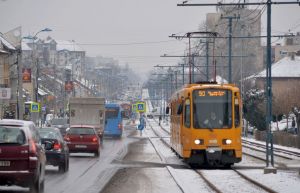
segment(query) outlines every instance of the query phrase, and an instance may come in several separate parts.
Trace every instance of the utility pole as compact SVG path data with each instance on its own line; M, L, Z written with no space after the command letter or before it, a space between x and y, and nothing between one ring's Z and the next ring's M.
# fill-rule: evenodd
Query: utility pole
M179 64L178 66L174 65L157 65L153 67L158 67L163 68L167 67L171 68L172 67L177 68L181 67L182 65L182 85L184 85L184 80L185 76L184 75L185 69L185 65L183 64L181 64L181 66ZM176 73L176 90L177 88L177 71Z
M267 99L266 108L266 128L267 132L266 147L266 168L264 169L264 173L274 173L278 172L274 166L273 145L271 127L270 123L272 119L272 88L271 65L271 36L271 4L280 5L296 4L300 5L300 4L299 0L295 1L290 1L278 2L280 1L272 2L271 0L267 0L267 2L257 2L235 3L203 3L193 4L187 3L177 4L177 6L221 6L254 5L267 5L267 53L266 60L267 58L266 77L267 81L266 88ZM269 157L271 160L271 165L270 167L270 162Z
M216 37L217 35L217 33L215 32L201 31L197 31L199 32L188 32L183 36L177 36L173 34L170 36L168 36L174 38L179 39L188 38L189 40L189 55L188 53L189 61L189 84L193 83L192 82L192 73L191 71L193 59L191 58L193 57L191 53L191 43L190 41L192 37L195 38L203 38L200 36L193 37L193 35L204 35L202 34L208 35L212 37Z
M17 79L18 83L17 84L17 119L23 120L24 109L23 94L23 78L22 76L20 77L22 74L23 64L21 60L22 56L22 50L20 47L17 51L17 74L18 72Z
M210 80L209 79L209 43L207 39L205 43L206 45L206 81Z
M272 168L274 165L273 144L273 135L271 131L272 110L272 86L271 67L272 63L271 58L271 13L271 7L272 3L271 0L268 0L267 3L267 64L266 73L267 83L266 87L267 97L267 102L266 107L267 111L266 122L267 130L266 151L267 151L266 158L267 163L266 166L265 173L273 172L268 169L269 165L269 158L270 156Z
M237 16L227 16L225 17L221 16L221 19L228 19L229 23L228 26L229 24L229 32L228 47L229 45L228 52L228 81L230 83L232 83L232 56L231 58L232 52L232 20L234 19L238 19L241 17Z

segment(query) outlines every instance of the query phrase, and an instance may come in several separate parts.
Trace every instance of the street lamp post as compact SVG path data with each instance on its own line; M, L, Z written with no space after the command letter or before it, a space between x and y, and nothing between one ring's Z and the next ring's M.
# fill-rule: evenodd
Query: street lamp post
M36 57L36 66L35 64L36 70L36 74L35 79L36 83L35 86L36 88L34 89L35 97L35 101L38 102L38 90L39 86L38 82L39 74L39 66L38 57L34 55L36 55L35 51L37 51L37 49L35 47L34 41L36 40L38 34L42 32L48 32L53 31L49 28L45 28L41 30L37 32L36 32L34 36L28 36L23 38L26 39L31 39L33 44L32 56L32 60L34 61L34 57Z
M39 67L38 56L36 56L36 53L37 49L35 47L35 42L33 42L37 39L37 35L42 32L48 32L52 31L52 30L48 28L45 28L35 33L34 36L32 36L22 37L25 39L31 39L32 41L32 63L36 62L35 69L36 67L35 74L35 84L33 84L33 87L36 87L33 89L34 93L35 100L37 103L39 102L38 95L39 81L38 83L39 73ZM40 115L40 111L37 116L37 120L36 120L39 125L40 123L39 119Z

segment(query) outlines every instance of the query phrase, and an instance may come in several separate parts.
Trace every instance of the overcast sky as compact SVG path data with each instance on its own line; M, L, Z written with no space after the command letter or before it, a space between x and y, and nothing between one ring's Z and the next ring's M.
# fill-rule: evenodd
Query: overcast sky
M197 31L200 24L204 22L206 13L212 12L216 11L215 7L177 7L176 4L183 1L171 0L0 0L0 32L4 33L18 26L22 26L23 36L31 35L46 27L51 28L53 32L40 33L38 37L43 38L49 35L55 39L60 40L73 40L80 44L94 44L92 45L82 45L88 56L93 56L100 55L106 57L112 57L118 60L121 65L127 63L138 72L143 73L150 71L157 64L173 65L178 63L179 58L163 58L159 56L165 54L176 55L182 55L187 43L186 41L178 41L167 37L172 34L178 34L182 35L186 32L193 31ZM289 28L295 31L300 31L300 6L296 5L274 5L272 12L272 26L273 34L287 32ZM263 26L263 34L265 34L266 19L265 13L262 18ZM218 2L216 1L194 0L188 2ZM234 2L228 0L225 2Z

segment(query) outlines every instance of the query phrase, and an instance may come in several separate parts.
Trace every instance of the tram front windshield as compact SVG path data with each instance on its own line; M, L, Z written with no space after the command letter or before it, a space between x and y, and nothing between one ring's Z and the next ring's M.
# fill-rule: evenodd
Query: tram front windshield
M193 91L193 124L194 128L198 129L202 128L206 129L223 128L232 128L232 93L230 90L209 88L211 89L201 89Z

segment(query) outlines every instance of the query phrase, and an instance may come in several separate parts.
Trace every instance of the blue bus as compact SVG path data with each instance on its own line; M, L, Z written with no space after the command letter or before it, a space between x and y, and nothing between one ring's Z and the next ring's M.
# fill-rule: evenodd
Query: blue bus
M111 103L109 103L105 105L105 123L104 136L109 136L122 138L123 127L122 122L121 110L122 110L119 104Z

